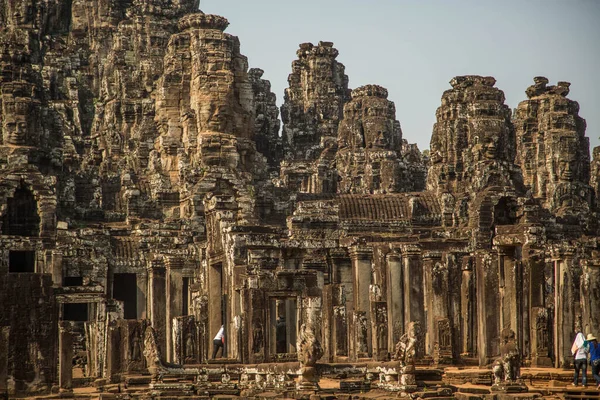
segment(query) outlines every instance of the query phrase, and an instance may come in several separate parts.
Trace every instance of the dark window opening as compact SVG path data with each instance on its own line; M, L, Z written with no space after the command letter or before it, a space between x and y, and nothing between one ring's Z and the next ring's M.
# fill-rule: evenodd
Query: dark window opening
M63 306L63 320L68 321L88 321L88 303L64 303Z
M297 311L296 298L281 298L279 299L271 299L270 304L271 334L271 346L275 354L287 354L296 352L296 341L297 325L296 326Z
M494 226L503 225L512 225L517 223L518 219L516 215L516 204L508 198L502 198L494 208Z
M137 319L137 281L136 274L124 273L119 274L114 274L113 285L113 298L124 303L124 319Z
M373 189L375 190L379 190L380 188L380 176L373 176L373 180L372 178L373 184Z
M187 316L188 314L189 300L189 282L190 278L184 276L183 280L182 301L182 316Z
M77 277L64 277L63 280L63 286L82 286L83 284L83 277L79 276Z
M35 251L9 251L9 273L31 273L35 272Z
M27 236L39 236L40 218L37 212L37 202L33 194L27 189L23 187L23 182L15 192L13 197L7 199L7 208L2 223L2 233L6 235Z

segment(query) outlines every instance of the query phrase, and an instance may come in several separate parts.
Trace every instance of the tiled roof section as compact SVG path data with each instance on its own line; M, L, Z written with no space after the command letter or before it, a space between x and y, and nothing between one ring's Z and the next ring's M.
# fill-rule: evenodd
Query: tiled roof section
M405 193L401 194L377 195L343 195L339 197L340 207L340 220L390 221L395 222L408 221L418 219L438 219L441 214L441 209L440 204L436 196L432 193Z

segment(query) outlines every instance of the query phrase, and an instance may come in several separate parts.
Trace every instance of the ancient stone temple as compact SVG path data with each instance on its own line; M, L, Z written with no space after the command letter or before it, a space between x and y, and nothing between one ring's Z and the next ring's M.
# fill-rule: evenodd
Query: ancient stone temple
M569 84L536 77L513 114L494 78L471 75L452 78L437 110L428 157L406 141L387 90L375 83L352 89L337 49L329 42L300 44L280 110L262 69L249 67L238 38L227 33L227 18L201 13L198 0L0 0L0 396L127 398L134 395L158 398L347 398L362 391L387 397L473 397L533 390L531 367L569 368L572 363L571 346L576 330L600 335L600 246L599 242L600 148L591 153L577 102L568 98ZM460 392L465 381L482 385L476 392ZM556 384L542 393L555 395ZM458 371L454 366L479 368Z

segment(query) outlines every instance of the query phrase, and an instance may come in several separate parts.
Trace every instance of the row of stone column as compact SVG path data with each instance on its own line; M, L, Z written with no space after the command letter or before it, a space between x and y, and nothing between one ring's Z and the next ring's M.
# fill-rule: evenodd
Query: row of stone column
M600 269L593 260L583 261L583 270L568 253L552 256L554 296L554 304L548 304L546 256L517 246L501 246L492 251L482 250L469 254L457 252L424 251L418 246L405 245L394 251L385 253L371 247L352 246L348 254L342 251L331 253L332 265L331 284L324 288L325 310L332 310L325 317L330 334L324 336L325 359L331 361L341 359L357 360L363 358L386 359L411 321L419 322L423 331L423 344L417 353L420 357L427 355L440 362L455 362L461 355L467 357L477 356L480 365L489 365L500 353L500 332L506 328L513 330L523 356L536 365L549 365L553 353L557 367L568 363L577 315L581 315L584 332L597 332L599 320L594 313L600 305Z

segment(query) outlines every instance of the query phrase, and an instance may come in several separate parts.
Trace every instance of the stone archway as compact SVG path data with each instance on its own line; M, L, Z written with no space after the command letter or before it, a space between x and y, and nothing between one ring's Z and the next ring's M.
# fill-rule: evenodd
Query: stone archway
M40 223L41 219L38 213L38 203L32 191L21 181L20 185L15 191L12 197L7 198L7 207L2 219L2 235L29 236L39 236L40 232Z

